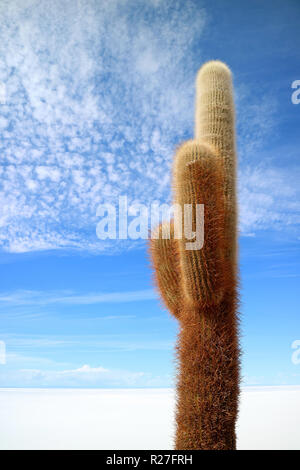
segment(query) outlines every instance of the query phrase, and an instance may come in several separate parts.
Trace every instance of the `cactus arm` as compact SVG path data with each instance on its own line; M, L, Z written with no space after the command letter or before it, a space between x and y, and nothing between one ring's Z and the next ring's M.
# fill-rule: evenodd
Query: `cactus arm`
M176 203L180 204L184 214L184 205L190 204L192 209L192 219L193 231L197 229L196 216L196 205L203 205L204 215L203 226L198 225L198 229L203 237L203 246L197 246L196 240L188 246L189 241L185 235L185 229L182 230L183 236L178 242L183 285L186 301L191 304L196 304L200 302L202 306L217 303L222 299L224 293L223 278L224 274L223 267L224 242L223 237L224 200L223 193L223 176L220 161L211 146L194 141L188 141L179 148L175 156L174 173L174 184ZM195 237L200 238L200 234Z
M180 274L179 267L178 241L174 237L174 224L172 220L169 228L167 224L160 224L150 241L150 253L154 270L154 275L155 283L166 307L178 319L182 301L182 295ZM166 230L170 229L170 239L164 238L164 227Z

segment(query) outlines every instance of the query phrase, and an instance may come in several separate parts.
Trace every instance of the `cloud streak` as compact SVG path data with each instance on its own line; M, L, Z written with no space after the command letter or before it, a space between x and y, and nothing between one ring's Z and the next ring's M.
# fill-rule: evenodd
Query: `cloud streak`
M42 306L54 304L69 305L88 305L106 303L114 303L135 302L153 300L158 297L153 289L144 289L146 290L134 291L130 291L106 293L89 293L81 295L72 293L60 292L48 292L23 290L0 294L0 305L5 306L37 305Z
M168 376L162 377L143 372L138 372L119 369L108 369L101 366L93 366L85 364L77 368L58 370L26 369L21 369L13 371L1 371L0 378L0 386L5 387L16 387L20 386L41 387L78 387L85 388L134 387L165 386L169 383Z

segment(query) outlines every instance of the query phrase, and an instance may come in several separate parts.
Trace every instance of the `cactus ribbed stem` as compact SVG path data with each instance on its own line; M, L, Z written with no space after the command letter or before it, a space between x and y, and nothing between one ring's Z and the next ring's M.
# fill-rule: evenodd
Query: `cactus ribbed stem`
M179 336L177 346L177 354L179 369L177 388L177 403L176 418L177 426L175 448L182 450L186 449L217 450L235 450L235 426L238 404L238 360L236 339L237 327L233 313L228 311L228 306L225 299L217 306L206 308L204 312L200 307L188 308L181 319Z
M182 145L176 153L174 164L174 200L183 210L185 203L193 207L192 224L194 231L196 224L196 204L204 204L204 243L201 249L191 250L187 248L188 239L183 228L183 239L162 240L162 228L159 227L158 239L151 239L151 253L156 275L156 283L166 305L179 321L180 328L177 346L178 372L176 420L177 425L175 444L176 449L236 449L235 425L238 411L239 383L238 305L237 254L236 161L234 119L231 73L226 65L218 61L212 61L202 66L197 77L196 120L195 139Z

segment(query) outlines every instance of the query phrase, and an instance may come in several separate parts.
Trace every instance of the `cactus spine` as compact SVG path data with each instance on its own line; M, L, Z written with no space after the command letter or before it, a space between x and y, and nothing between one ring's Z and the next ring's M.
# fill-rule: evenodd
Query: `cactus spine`
M196 204L204 204L204 243L201 250L187 250L184 232L182 239L174 237L174 223L172 223L170 240L163 237L164 225L159 226L156 236L152 238L150 247L157 285L166 306L179 321L179 335L176 349L179 368L177 381L176 436L175 449L236 449L235 426L238 408L239 382L239 369L237 267L236 153L235 148L234 113L231 73L226 65L218 61L212 61L203 65L197 74L196 91L195 139L185 143L176 151L173 174L174 198L178 205L191 204L193 208L193 223L195 227Z

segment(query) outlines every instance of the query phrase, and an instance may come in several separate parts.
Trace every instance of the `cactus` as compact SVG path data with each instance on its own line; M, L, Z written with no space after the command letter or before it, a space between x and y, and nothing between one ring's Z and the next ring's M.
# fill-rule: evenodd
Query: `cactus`
M197 74L196 91L195 139L185 143L176 151L173 174L174 202L181 205L191 204L193 208L193 223L195 227L195 204L204 204L204 243L202 249L186 250L187 240L183 232L182 238L175 237L174 222L170 226L170 238L164 238L165 224L158 226L156 235L151 237L150 248L157 287L166 306L179 322L179 332L176 350L178 363L175 448L180 450L201 449L231 450L236 448L235 426L238 408L239 384L238 301L237 259L236 160L234 121L231 72L226 65L218 61L212 61L203 65ZM183 223L177 219L175 213L175 223Z

